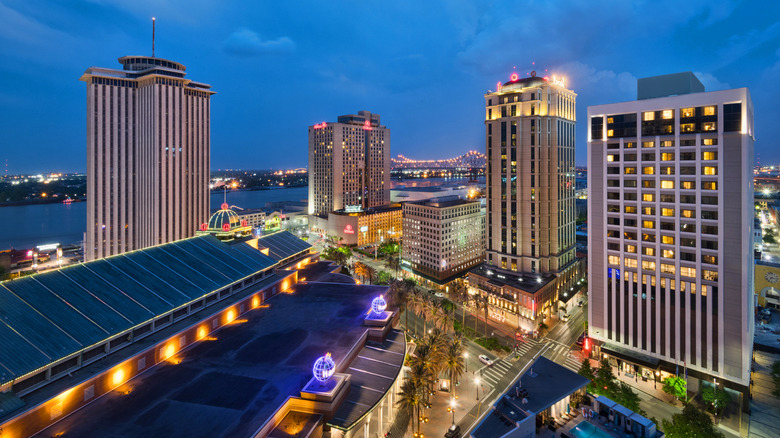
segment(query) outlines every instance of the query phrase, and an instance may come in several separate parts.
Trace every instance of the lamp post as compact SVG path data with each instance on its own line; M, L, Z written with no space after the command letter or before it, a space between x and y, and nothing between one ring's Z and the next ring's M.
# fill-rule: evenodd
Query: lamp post
M455 424L455 398L451 399L450 405L452 413L452 426L456 425Z
M476 390L476 399L478 402L479 398L479 394L480 378L478 377L475 378Z
M657 385L658 379L660 375L660 373L657 369L655 372L654 385L654 389L657 389Z
M468 359L468 353L467 351L463 353L464 358L465 370L466 374L468 371L467 361Z

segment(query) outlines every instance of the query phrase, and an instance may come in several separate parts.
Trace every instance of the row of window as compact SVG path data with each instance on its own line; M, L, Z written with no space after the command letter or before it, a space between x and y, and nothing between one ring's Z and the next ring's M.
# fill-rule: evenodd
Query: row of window
M641 173L645 175L655 175L656 173L662 175L676 175L676 168L673 166L662 166L658 167L658 172L656 172L656 166L643 166L641 169ZM702 175L718 175L718 167L706 165L702 165L700 169ZM680 166L680 175L696 175L696 166ZM639 168L632 166L627 166L623 168L623 174L630 175L636 175ZM607 174L620 174L620 167L616 166L611 166L607 168Z
M677 161L676 154L675 152L663 152L657 155L653 152L643 153L640 156L642 161L656 161L656 156L662 161ZM718 159L718 151L701 151L700 156L702 161L713 161ZM679 161L691 161L696 160L697 152L679 152ZM623 153L623 161L637 161L638 154L634 153ZM619 162L621 159L621 155L613 153L614 154L607 154L607 162Z
M713 220L717 220L718 216L718 211L702 210L701 213L701 219ZM695 209L680 209L680 217L685 218L696 218ZM655 207L644 206L641 209L643 215L655 215L656 211ZM637 205L624 205L624 212L628 214L637 214ZM620 213L620 205L609 204L607 208L607 213ZM662 208L661 210L662 216L670 217L674 216L674 208Z
M711 146L718 145L718 138L701 138L700 142L701 146ZM682 147L696 146L696 139L680 139L679 146ZM675 140L661 140L657 143L659 147L675 147ZM637 141L623 141L623 149L633 149L637 148ZM656 148L656 142L651 140L652 141L642 141L641 144L642 148ZM607 143L607 149L621 149L621 144L619 143Z
M661 273L666 274L676 275L677 271L675 264L659 263L658 266ZM696 278L697 272L696 268L684 266L680 266L679 272L682 277ZM701 279L709 281L717 281L718 277L718 272L713 270L702 269L701 274ZM630 257L623 257L623 266L626 268L638 268L638 263L637 259ZM655 261L642 260L641 264L643 270L655 271L657 265ZM608 264L616 266L620 266L620 257L615 255L608 255Z

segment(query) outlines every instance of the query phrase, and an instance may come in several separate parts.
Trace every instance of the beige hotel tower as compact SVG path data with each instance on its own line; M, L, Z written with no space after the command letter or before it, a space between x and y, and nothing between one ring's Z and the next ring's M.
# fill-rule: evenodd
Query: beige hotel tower
M119 58L122 70L94 67L87 69L80 79L87 83L87 224L84 246L84 257L87 261L192 236L201 224L207 220L209 211L210 96L214 93L209 85L187 79L184 65L156 57L128 56Z

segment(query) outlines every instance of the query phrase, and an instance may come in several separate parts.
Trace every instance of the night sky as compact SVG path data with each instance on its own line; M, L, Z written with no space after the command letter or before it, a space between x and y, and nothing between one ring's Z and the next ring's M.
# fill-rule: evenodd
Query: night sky
M53 171L83 171L86 166L86 85L78 79L89 66L121 68L115 59L127 55L151 55L151 16L157 17L156 56L184 63L189 78L213 85L211 118L212 168L260 169L302 167L307 165L307 126L361 110L377 112L392 132L392 153L423 159L452 157L473 149L484 151L484 93L516 70L522 77L532 70L565 76L569 87L577 93L577 163L585 164L587 106L631 100L636 98L636 78L693 70L709 91L749 86L755 106L756 148L762 163L780 162L780 104L780 3L772 1L675 0L671 1L318 1L208 1L204 0L56 1L0 0L0 166L8 165L8 174Z

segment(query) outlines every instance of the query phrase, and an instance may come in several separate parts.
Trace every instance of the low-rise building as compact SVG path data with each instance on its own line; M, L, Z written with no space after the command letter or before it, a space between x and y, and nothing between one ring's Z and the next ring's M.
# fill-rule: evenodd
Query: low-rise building
M400 204L369 208L364 210L359 208L339 210L329 213L327 219L316 216L309 216L311 228L330 236L334 236L342 244L350 246L363 246L381 242L390 239L400 240L402 236L402 208Z
M462 275L469 269L480 264L485 258L485 211L479 200L474 201L461 199L456 196L448 196L421 201L405 203L403 207L403 223L402 268L423 279L443 285Z

